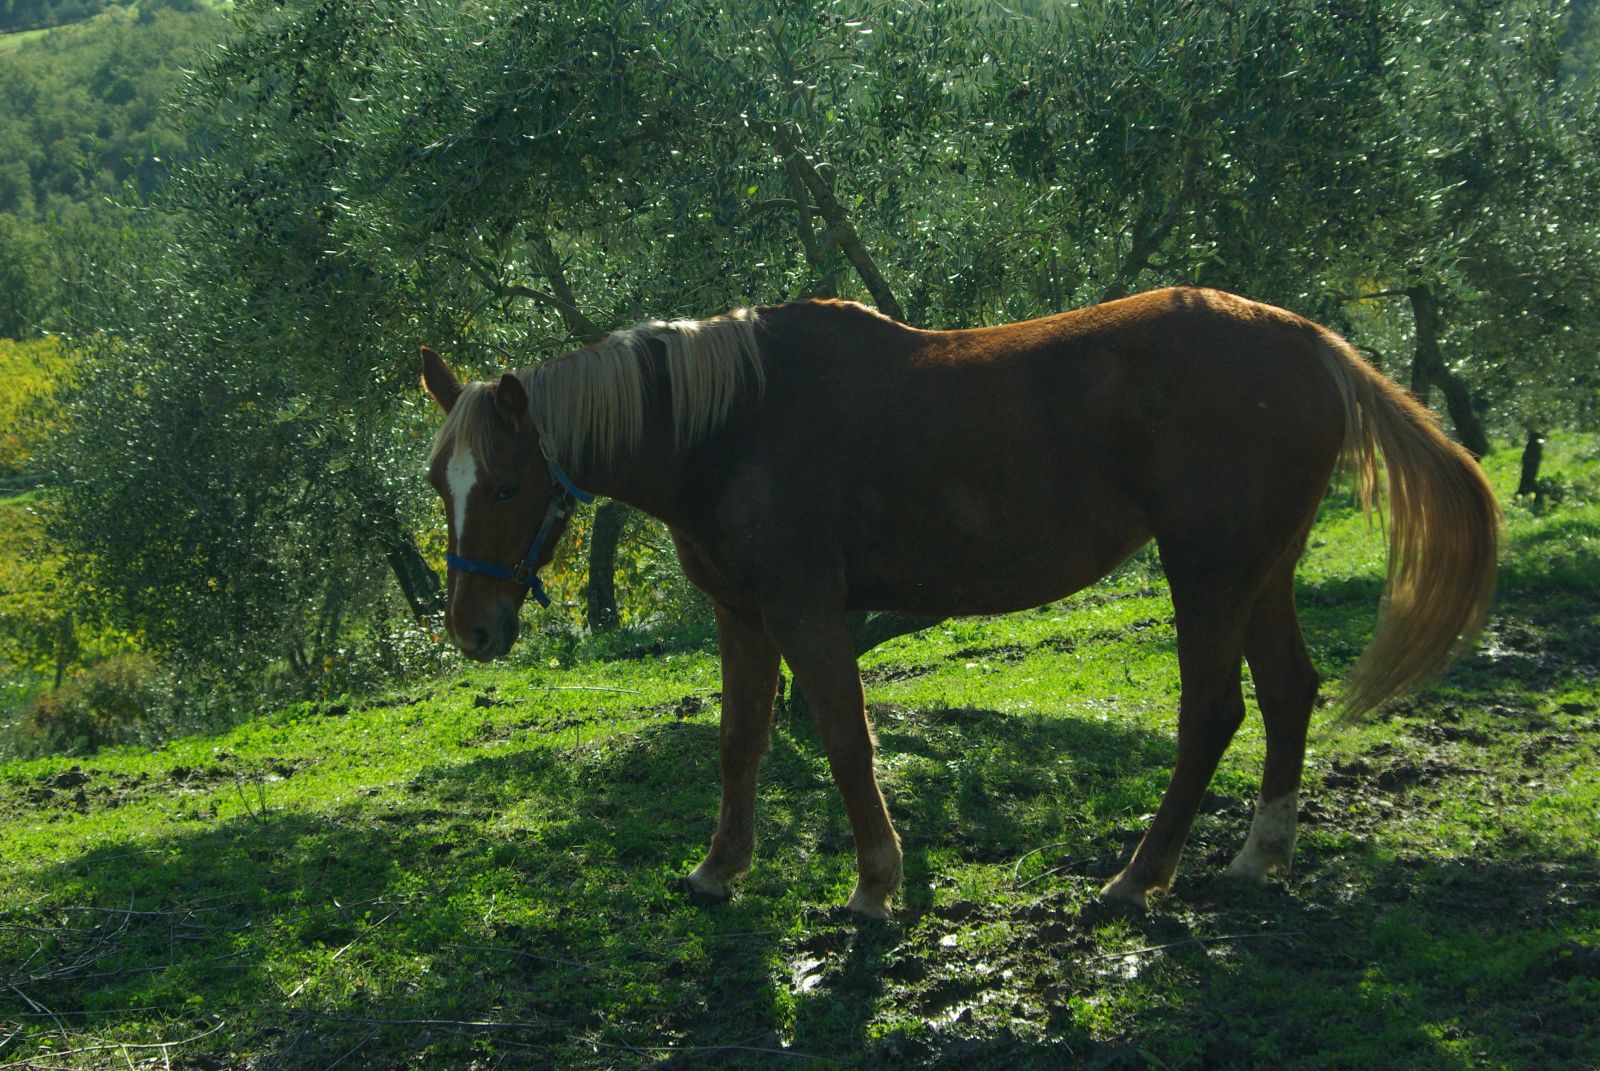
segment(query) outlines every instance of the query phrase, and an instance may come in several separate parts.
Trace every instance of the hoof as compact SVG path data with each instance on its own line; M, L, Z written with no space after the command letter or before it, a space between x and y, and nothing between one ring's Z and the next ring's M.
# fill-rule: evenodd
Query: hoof
M1223 873L1225 878L1241 887L1260 889L1266 887L1270 874L1280 869L1287 869L1286 865L1270 863L1258 856L1247 856L1242 854L1233 860Z
M706 873L703 864L678 882L681 890L691 901L701 904L716 904L728 901L732 896L732 890L729 884Z
M1107 917L1141 916L1146 913L1148 891L1131 880L1126 871L1101 888L1096 906Z
M857 916L879 920L888 920L891 915L891 903L889 895L868 893L858 885L852 896L845 906L848 911Z
M1225 877L1239 885L1258 887L1266 885L1268 876L1275 872L1287 873L1290 869L1296 837L1298 794L1292 792L1275 800L1259 802L1245 844L1225 871Z

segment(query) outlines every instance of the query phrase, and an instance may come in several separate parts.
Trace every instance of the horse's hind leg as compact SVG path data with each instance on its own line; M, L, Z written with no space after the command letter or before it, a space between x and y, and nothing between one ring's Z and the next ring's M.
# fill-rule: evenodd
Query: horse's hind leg
M1163 546L1163 561L1169 578L1176 614L1181 685L1177 759L1170 781L1154 819L1126 868L1100 891L1104 902L1143 910L1148 892L1168 886L1173 878L1185 840L1218 763L1244 716L1240 675L1247 620L1260 574L1242 576L1214 561L1170 552Z
M1298 797L1307 731L1320 679L1308 656L1295 611L1293 593L1293 557L1269 579L1252 612L1246 635L1245 654L1250 665L1266 730L1266 760L1260 796L1247 841L1226 872L1229 878L1251 884L1263 884L1271 871L1290 868L1295 838Z

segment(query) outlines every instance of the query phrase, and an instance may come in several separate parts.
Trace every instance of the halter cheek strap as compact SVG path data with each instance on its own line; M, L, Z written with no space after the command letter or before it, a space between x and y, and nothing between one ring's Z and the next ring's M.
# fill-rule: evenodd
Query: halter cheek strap
M543 519L528 549L518 564L510 566L460 557L452 553L447 554L447 567L458 571L507 581L526 588L542 607L548 607L550 601L537 575L537 560L550 533L557 523L569 515L575 502L586 504L594 502L594 495L578 488L555 459L547 456L546 460L554 485Z

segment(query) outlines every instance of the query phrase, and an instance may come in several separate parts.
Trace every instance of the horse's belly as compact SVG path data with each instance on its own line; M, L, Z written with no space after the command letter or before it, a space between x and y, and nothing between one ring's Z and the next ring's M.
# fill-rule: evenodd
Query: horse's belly
M1148 532L1132 517L1102 513L1095 521L1046 525L998 523L982 529L941 525L905 529L877 545L849 555L846 567L850 609L859 610L885 609L927 616L1003 613L1033 607L1073 594L1105 577L1148 541Z

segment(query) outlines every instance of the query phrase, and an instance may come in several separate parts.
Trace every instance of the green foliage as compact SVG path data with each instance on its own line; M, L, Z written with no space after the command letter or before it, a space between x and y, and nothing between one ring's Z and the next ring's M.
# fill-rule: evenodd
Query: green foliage
M232 669L285 657L307 672L372 644L403 610L385 576L440 519L416 476L433 414L416 398L415 344L425 340L473 374L525 364L627 323L826 292L878 301L929 327L1026 317L1161 283L1215 283L1323 317L1390 353L1407 343L1408 325L1350 304L1365 292L1425 285L1443 295L1450 359L1493 397L1495 421L1592 419L1593 259L1597 113L1576 82L1559 79L1563 15L1531 0L1492 4L1247 4L1226 9L1182 0L990 5L588 0L552 5L258 1L239 5L231 39L200 65L180 96L190 148L119 249L74 276L72 325L91 356L73 410L83 416L60 456L69 483L59 535L108 577L107 606L169 652ZM658 591L659 538L637 541L632 589L640 598ZM655 611L637 600L623 615L641 621Z
M11 32L41 29L80 21L97 15L108 6L107 0L3 0L0 4L0 32Z
M636 511L629 511L620 540L615 582L623 627L652 630L675 626L707 631L715 627L711 600L685 579L665 525ZM575 514L545 574L553 603L547 619L539 623L544 631L561 631L582 627L588 578L588 558L591 548L593 511L585 510Z
M62 657L62 622L70 612L67 587L62 581L60 555L51 553L41 517L42 503L31 496L24 499L0 499L0 530L5 536L0 542L0 667L8 678L18 675L36 677L48 674Z
M1398 151L1394 165L1376 176L1373 218L1381 224L1370 258L1391 285L1428 285L1446 300L1449 352L1492 422L1514 434L1530 426L1594 426L1600 404L1600 385L1591 356L1600 342L1600 320L1589 314L1600 286L1592 268L1600 251L1600 169L1595 156L1600 130L1600 82L1561 77L1568 13L1563 7L1537 3L1478 4L1443 4L1426 29L1400 53L1404 75L1389 114Z
M95 201L121 192L126 182L141 192L152 191L185 141L161 109L198 47L214 40L222 25L221 17L207 10L186 13L162 12L141 25L125 20L108 20L67 33L47 35L7 53L0 69L0 120L0 210L29 220L42 220L47 214L81 210L92 214L104 211Z
M0 264L0 338L26 338L32 336L47 319L55 302L57 269L56 258L45 227L0 211L0 247L7 252ZM15 186L9 176L0 171L0 200L7 199L7 186Z
M295 398L271 369L235 360L202 359L204 341L186 333L198 324L176 309L173 320L144 325L161 344L133 359L122 344L100 339L83 351L83 385L72 395L73 417L68 432L57 440L53 467L65 484L54 528L67 544L73 567L98 578L97 601L109 619L140 635L150 651L193 666L202 675L256 675L286 657L308 687L343 659L352 631L393 631L395 616L382 586L384 559L353 540L367 539L367 518L356 509L372 492L370 471L342 459L363 449L340 438L337 427L284 417ZM146 310L162 282L155 281L140 298Z
M4 743L18 755L89 755L104 747L139 740L149 722L157 722L170 699L155 663L147 656L127 652L96 663L57 689L39 692L27 703Z
M96 601L91 576L73 571L46 532L46 518L52 506L48 492L31 492L0 499L0 751L8 750L6 724L13 722L32 697L71 674L79 665L125 654L134 646L131 637L108 626L93 610ZM30 751L45 750L75 734L34 733Z
M71 382L70 365L57 337L46 337L30 342L17 342L0 337L0 382L6 387L0 395L0 481L33 471L33 456L44 441L60 430L56 392Z

